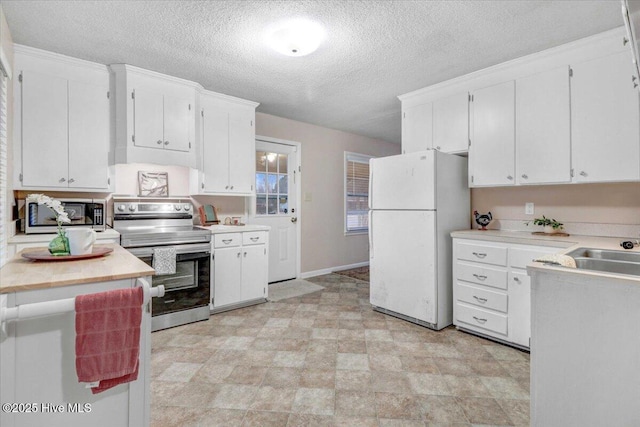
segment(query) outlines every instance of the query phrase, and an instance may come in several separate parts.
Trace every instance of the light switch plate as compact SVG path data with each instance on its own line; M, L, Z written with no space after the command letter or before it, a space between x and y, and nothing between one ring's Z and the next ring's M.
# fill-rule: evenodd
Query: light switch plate
M534 214L534 203L529 202L525 204L525 214L532 215Z
M310 192L305 192L304 195L304 200L305 202L309 202L312 201L312 193Z

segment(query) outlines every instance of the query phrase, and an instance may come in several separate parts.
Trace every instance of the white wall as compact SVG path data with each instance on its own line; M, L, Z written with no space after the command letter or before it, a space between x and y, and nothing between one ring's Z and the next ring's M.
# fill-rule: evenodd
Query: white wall
M366 234L344 236L344 151L382 157L400 153L400 145L262 113L256 113L256 135L300 142L302 154L301 165L302 194L301 213L301 273L310 272L359 263L368 262L368 238ZM305 193L311 194L311 201L305 201Z
M9 204L14 200L12 190L13 186L13 182L12 178L13 174L13 99L13 82L9 80L8 85L8 106L7 104L8 121L7 125L8 129L7 142L8 140L7 155L7 192L6 199ZM0 4L0 50L2 57L8 61L9 68L13 69L13 43L11 33L3 11ZM8 223L3 225L8 226L12 221L12 215L10 205L7 218ZM13 78L17 78L14 72Z

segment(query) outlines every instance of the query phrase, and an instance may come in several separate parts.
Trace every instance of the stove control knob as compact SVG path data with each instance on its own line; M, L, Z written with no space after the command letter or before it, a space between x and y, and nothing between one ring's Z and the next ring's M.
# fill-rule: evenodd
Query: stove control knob
M123 212L125 210L126 206L123 204L122 204L117 207L118 211Z
M176 211L180 211L182 208L182 206L178 204L176 204L175 203L174 208Z
M129 211L133 212L134 211L136 210L136 206L132 204L133 205L129 205Z
M184 210L186 211L190 211L191 209L191 205L189 204L185 204L184 206Z

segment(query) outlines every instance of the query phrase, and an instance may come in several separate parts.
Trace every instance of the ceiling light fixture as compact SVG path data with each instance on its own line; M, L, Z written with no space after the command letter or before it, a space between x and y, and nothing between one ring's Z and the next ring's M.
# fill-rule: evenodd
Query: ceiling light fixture
M324 39L325 32L322 26L315 22L305 19L296 19L283 22L272 26L268 31L266 40L268 45L279 53L289 56L305 56L315 51Z

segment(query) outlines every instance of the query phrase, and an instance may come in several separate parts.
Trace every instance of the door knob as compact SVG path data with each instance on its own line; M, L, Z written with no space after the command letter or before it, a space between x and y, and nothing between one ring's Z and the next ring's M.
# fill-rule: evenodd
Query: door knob
M296 223L297 221L297 217L291 217L291 221L292 223Z

